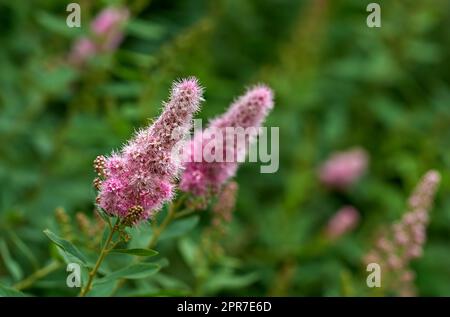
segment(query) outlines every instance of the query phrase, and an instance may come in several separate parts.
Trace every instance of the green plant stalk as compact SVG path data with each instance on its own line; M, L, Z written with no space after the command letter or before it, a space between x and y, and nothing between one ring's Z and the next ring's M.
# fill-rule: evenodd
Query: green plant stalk
M151 249L156 245L160 236L167 227L172 221L175 217L175 205L171 204L169 208L168 213L161 224L155 228L154 232L150 241L147 248Z
M97 260L93 268L89 273L89 278L87 283L86 286L81 289L79 296L83 297L91 290L94 279L101 264L111 249L108 248L111 243L114 234L119 227L119 218L110 232L110 233L101 251L100 255Z
M61 264L60 263L56 261L52 261L47 265L39 269L29 276L13 285L13 288L20 291L28 288L32 286L35 282L53 272L59 268L60 268Z
M188 216L198 211L194 209L185 209L181 211L176 213L173 218L175 220L184 217Z
M170 223L174 220L180 218L180 214L182 214L184 211L177 213L177 209L182 205L186 197L185 195L182 195L178 200L173 203L170 204L168 211L168 213L161 224L159 226L155 226L153 234L147 248L151 249L156 246L157 243L160 236ZM188 209L188 210L185 211L190 211L190 213L195 212Z
M184 200L184 195L179 200L173 203L169 206L168 212L162 223L159 226L155 225L154 231L152 236L147 246L148 249L153 249L156 245L161 235L170 223L174 220L191 214L195 212L196 210L187 209L182 211L178 213L176 211L179 206L181 206ZM113 294L122 287L126 280L122 279L116 285L112 293ZM136 262L142 261L139 258Z

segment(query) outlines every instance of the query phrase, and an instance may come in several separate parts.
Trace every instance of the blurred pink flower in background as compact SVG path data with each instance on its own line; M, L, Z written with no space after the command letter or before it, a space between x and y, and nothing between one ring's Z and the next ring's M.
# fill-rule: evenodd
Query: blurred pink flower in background
M70 62L76 65L80 65L93 56L97 53L97 48L95 43L91 40L85 37L78 39L74 44L72 48L72 50L69 57Z
M146 219L161 207L163 203L172 199L174 187L174 180L181 167L181 162L171 154L175 146L189 131L191 127L193 114L198 110L202 95L202 89L195 78L190 78L174 83L169 100L165 105L164 111L153 124L137 132L134 138L123 147L120 153L116 153L107 158L99 156L93 164L102 180L98 178L95 183L99 190L98 205L105 210L108 214L118 216L122 218L131 217L130 224Z
M210 123L209 127L200 133L196 134L186 147L187 157L184 172L181 177L180 188L182 191L189 192L199 196L206 194L209 190L218 191L223 184L229 179L234 176L239 166L238 157L244 156L252 139L257 136L258 129L255 129L245 136L245 144L238 144L236 138L227 138L226 133L226 128L259 128L262 124L266 116L273 107L273 91L268 87L261 84L250 89L242 96L237 99L222 116L215 119ZM217 140L216 134L220 134L223 143L216 146L209 152L222 151L225 158L227 152L235 153L231 161L225 162L212 161L209 156L214 156L214 153L205 152L205 146L213 140Z
M329 221L326 228L326 235L330 238L337 238L352 230L356 227L359 222L360 218L359 212L352 206L344 206L336 212L336 213Z
M331 188L342 190L346 189L359 180L367 168L369 159L367 152L361 148L354 148L347 151L337 152L330 157L319 169L319 178L322 183Z
M217 225L217 222L231 222L232 218L232 214L234 210L236 202L238 187L238 183L231 181L224 185L219 195L217 200L212 209L215 214L213 221L213 225Z
M102 50L111 51L116 49L123 39L123 35L122 28L125 23L129 17L129 13L128 9L124 8L111 7L103 10L99 14L94 20L91 25L91 29L94 34L98 37L99 47Z
M403 296L409 296L415 294L413 282L414 274L409 268L410 261L416 258L421 257L426 239L426 229L429 219L429 213L431 209L436 191L440 181L440 175L437 171L431 170L426 173L416 187L409 199L408 205L409 209L403 216L401 220L383 231L376 241L375 246L366 256L364 260L366 264L371 263L377 263L382 267L382 271L389 275L389 272L394 273L389 276L390 280L386 281L386 287L397 292Z
M114 51L119 46L123 39L123 34L122 30L129 17L129 13L128 8L110 7L101 11L92 22L90 28L93 36L88 37L83 37L77 40L73 45L72 50L69 55L69 61L74 64L79 66L85 63L90 58L100 53L109 52Z

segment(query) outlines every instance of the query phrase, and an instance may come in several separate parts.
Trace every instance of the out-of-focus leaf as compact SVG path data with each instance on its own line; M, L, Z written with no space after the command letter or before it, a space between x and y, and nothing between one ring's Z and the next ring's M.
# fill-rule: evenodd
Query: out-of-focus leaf
M2 257L2 259L5 265L12 277L16 280L20 280L23 276L23 272L19 265L11 256L7 245L4 239L0 239L0 253Z
M101 297L110 296L113 292L118 281L119 280L115 279L101 283L95 282L91 290L88 294L89 297Z
M161 38L165 32L165 28L155 23L150 22L137 19L134 19L128 23L126 29L129 35L132 35L142 39L149 40L155 40Z
M231 272L227 270L223 270L223 271L215 273L214 275L211 275L204 285L204 289L209 293L214 293L223 290L228 289L228 290L232 289L236 289L248 286L257 281L259 277L257 273L252 273L241 275L235 275Z
M194 216L183 219L178 220L173 223L161 234L160 239L161 240L175 238L181 236L185 234L191 230L198 224L199 220L199 216L195 215L197 216Z
M97 207L96 212L105 222L105 223L110 224L111 224L111 217L106 214L102 209L98 208Z
M15 289L8 287L4 285L0 284L0 297L24 297L25 295L25 294Z
M100 284L107 283L119 279L140 279L148 277L158 272L160 268L160 266L156 264L152 263L136 263L124 268L117 271L111 273L102 278L95 281L95 284Z
M114 249L110 252L113 253L119 253L128 254L132 255L150 257L155 256L159 253L157 251L150 249L145 249L137 248L135 249Z
M87 261L84 255L70 242L58 236L49 230L47 228L44 232L50 240L66 252L77 258L79 260L84 264L86 265Z
M22 252L32 264L36 269L38 266L38 261L33 253L30 249L25 242L23 242L21 238L15 233L11 231L9 233L11 240L12 241L13 241L16 246L18 250Z
M181 254L184 260L192 270L194 270L196 266L196 261L198 254L198 245L196 245L193 241L186 237L187 238L180 239L178 246Z
M142 84L135 82L127 82L125 83L113 83L105 85L99 87L99 94L114 97L122 98L137 97L142 90Z
M167 274L160 273L154 276L154 280L164 288L165 290L169 289L176 290L174 289L186 291L189 290L189 286L184 282L179 279L174 277Z
M36 15L37 20L39 24L49 31L57 34L63 36L70 38L74 38L79 36L83 33L82 28L75 27L69 28L66 23L66 15L58 16L53 15L44 11L39 11Z
M57 94L67 89L69 84L76 78L76 72L72 68L68 67L60 67L50 70L46 70L39 68L35 69L33 73L36 78L37 84L41 87L43 92L46 92L52 94Z

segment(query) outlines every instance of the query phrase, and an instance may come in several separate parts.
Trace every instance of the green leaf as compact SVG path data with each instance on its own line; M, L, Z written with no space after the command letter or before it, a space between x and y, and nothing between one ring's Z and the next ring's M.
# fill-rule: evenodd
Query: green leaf
M246 287L257 281L259 279L259 275L255 272L250 273L242 275L234 275L234 273L228 270L224 270L217 272L211 276L209 280L205 283L204 288L205 292L210 293L216 293L223 290L227 290L238 289Z
M134 248L136 249L114 249L110 252L113 253L121 253L134 255L139 256L146 256L148 257L155 256L159 253L157 251L150 249Z
M72 68L68 67L59 67L55 69L51 70L45 70L41 68L36 67L32 72L36 79L37 83L42 91L51 94L57 94L61 92L61 90L67 89L68 85L76 79L77 74ZM50 139L45 141L50 142ZM46 146L52 146L50 145L43 145ZM43 136L40 137L43 138Z
M192 270L194 270L198 268L197 262L198 258L199 251L198 249L198 245L194 243L191 239L185 238L183 238L179 240L178 246L181 254L184 260Z
M153 292L145 292L133 291L128 294L124 296L131 297L186 297L193 294L192 293L192 292L188 290L176 289L163 289L165 290L160 290Z
M16 281L20 280L23 276L23 274L22 270L19 265L11 256L7 245L4 239L0 240L0 253L2 257L4 263L7 269L11 275Z
M189 217L184 219L178 220L173 223L161 234L160 239L161 240L175 238L180 236L183 235L191 230L196 226L199 221L199 216L192 216L194 217Z
M150 225L145 225L143 226L139 226L139 228L133 227L128 227L127 226L126 231L129 235L133 237L133 239L129 242L128 247L131 248L146 248L148 245L152 236L154 231Z
M49 31L54 33L58 35L64 36L69 38L73 38L79 36L83 33L82 28L69 28L66 23L66 18L62 16L58 16L47 13L43 11L39 11L41 12L37 12L36 17L39 24Z
M166 275L162 273L158 273L160 274L155 275L154 280L165 290L169 290L169 289L173 290L177 289L178 290L189 291L190 289L189 285L187 284L183 281L171 275Z
M117 284L118 280L112 280L102 283L94 283L94 284L91 290L88 294L89 297L104 297L111 296L113 293L116 287L116 282Z
M101 248L103 248L107 242L107 240L108 240L111 229L107 226L106 226L104 230L103 230L101 242Z
M2 284L0 284L0 297L24 297L25 295L25 294L17 290L6 286Z
M131 98L140 95L143 88L143 84L136 82L126 82L122 83L109 83L98 87L98 93L102 96L108 96L120 98Z
M19 251L31 262L35 269L37 269L39 265L38 261L33 253L30 249L25 242L23 242L21 238L15 233L11 230L8 232L12 242L13 242Z
M47 229L43 231L45 235L46 234L49 239L66 252L73 256L79 260L84 264L86 265L87 261L84 255L70 242L64 239L63 239Z
M128 23L126 28L128 33L129 34L142 39L149 40L155 40L160 38L165 34L165 29L161 26L157 24L142 20L134 19Z
M104 223L111 225L111 218L108 214L107 215L105 211L99 208L97 208L96 211L99 216L106 222Z
M136 263L124 268L109 274L102 278L97 280L94 284L100 284L107 283L113 281L117 279L138 279L145 278L152 275L156 273L160 270L160 266L156 264L152 263Z

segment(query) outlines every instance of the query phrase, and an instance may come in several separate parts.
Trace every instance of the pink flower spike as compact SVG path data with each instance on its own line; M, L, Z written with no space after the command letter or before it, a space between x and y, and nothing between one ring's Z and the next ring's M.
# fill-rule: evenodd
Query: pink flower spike
M98 165L103 168L100 176L104 175L104 179L101 183L98 200L98 204L109 214L128 219L132 213L133 223L151 217L166 202L172 199L174 187L174 181L180 169L181 165L172 152L175 145L185 137L191 127L193 115L197 110L202 99L202 90L195 78L189 78L174 84L169 100L165 105L164 111L153 124L137 132L134 137L118 152L105 159L96 160Z
M251 88L242 96L235 101L224 114L210 122L209 127L202 132L195 135L186 148L185 169L180 182L180 190L199 196L204 196L209 190L218 191L223 184L235 175L239 165L239 159L244 157L252 140L258 135L258 129L262 124L265 118L273 107L274 103L272 90L264 85L258 85ZM235 137L231 138L227 136L227 128L241 128L245 129L243 138L245 142L238 142ZM214 159L216 154L223 158L219 161ZM227 161L227 153L233 153ZM211 143L215 143L213 147L208 149Z
M428 223L429 215L440 180L440 174L436 171L432 170L427 172L419 182L409 199L409 209L403 216L401 220L390 227L381 234L374 248L368 254L365 259L366 265L371 258L377 258L380 265L385 264L386 284L388 289L394 290L401 295L406 295L410 296L414 294L413 276L408 268L409 263L414 259L422 256L423 252L423 247L426 241L426 228ZM408 278L398 279L403 276L408 276Z

